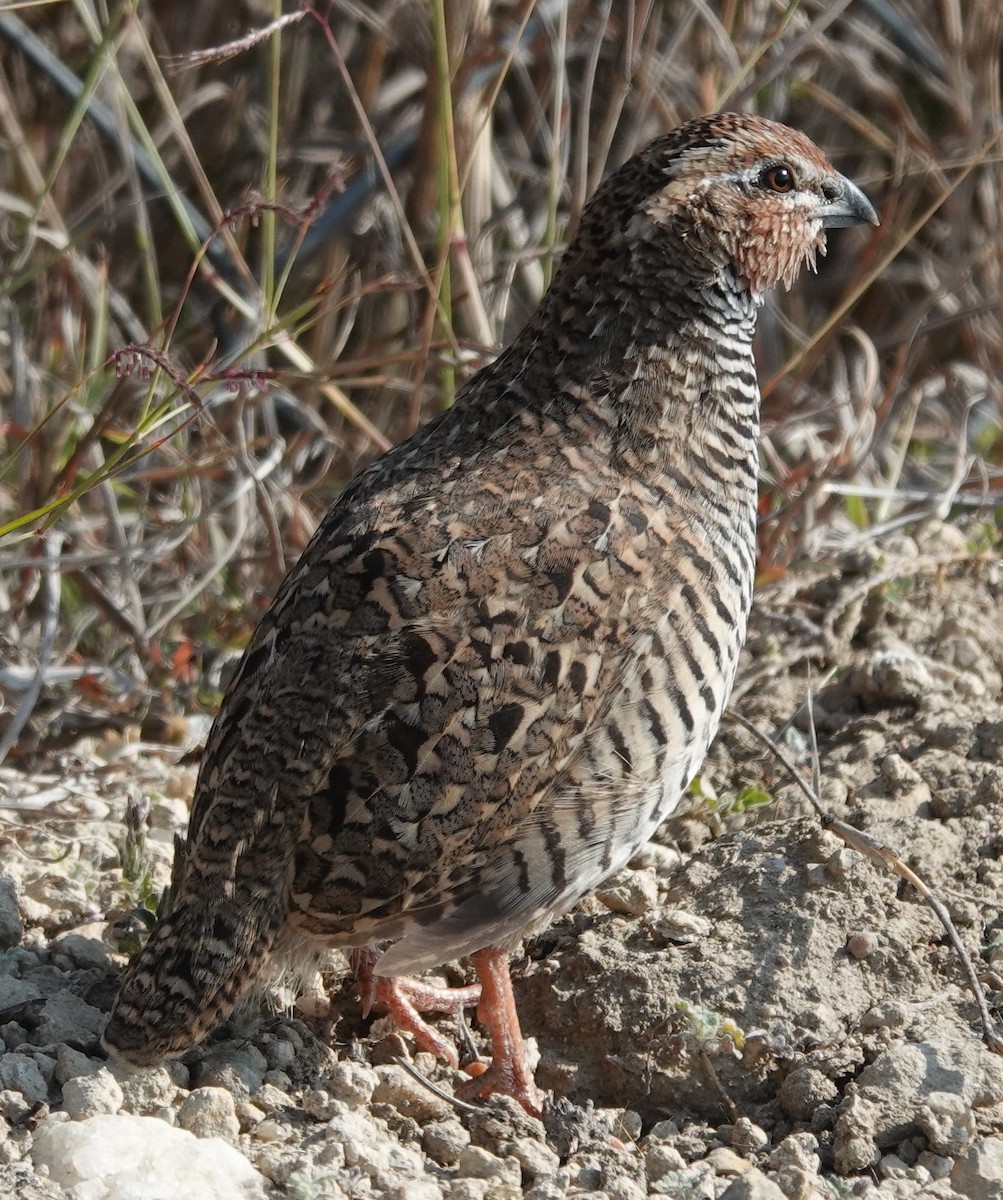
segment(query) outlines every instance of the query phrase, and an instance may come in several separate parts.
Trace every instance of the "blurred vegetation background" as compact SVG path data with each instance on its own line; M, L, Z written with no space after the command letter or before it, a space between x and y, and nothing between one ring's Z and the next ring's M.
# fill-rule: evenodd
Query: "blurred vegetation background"
M992 543L1001 499L1003 341L1001 175L1003 8L997 0L351 0L297 6L264 0L58 0L0 5L0 750L23 763L92 729L142 722L145 736L169 736L171 714L214 710L225 674L322 511L359 468L443 406L531 313L586 199L600 178L660 131L712 108L753 111L803 128L874 200L882 227L833 235L819 271L764 310L758 347L765 396L760 564L763 587L927 515L974 514Z

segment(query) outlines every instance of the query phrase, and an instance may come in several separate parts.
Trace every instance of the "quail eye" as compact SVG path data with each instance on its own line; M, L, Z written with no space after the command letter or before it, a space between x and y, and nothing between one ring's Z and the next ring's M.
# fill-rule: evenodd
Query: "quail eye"
M794 171L787 164L776 164L763 170L759 177L760 186L775 193L788 193L794 190L796 185Z

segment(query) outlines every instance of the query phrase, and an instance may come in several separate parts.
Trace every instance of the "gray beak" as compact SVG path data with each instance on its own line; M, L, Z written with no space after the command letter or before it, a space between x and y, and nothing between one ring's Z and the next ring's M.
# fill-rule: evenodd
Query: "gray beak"
M814 215L821 219L823 229L836 228L868 223L877 226L879 221L873 206L863 192L852 182L842 175L834 174L823 185L823 193L827 202L819 206L815 211Z

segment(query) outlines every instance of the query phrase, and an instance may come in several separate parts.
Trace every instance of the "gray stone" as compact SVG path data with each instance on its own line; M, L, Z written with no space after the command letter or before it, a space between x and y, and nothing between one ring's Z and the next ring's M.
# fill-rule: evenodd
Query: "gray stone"
M57 1049L54 1079L61 1085L74 1078L81 1076L92 1075L106 1066L103 1062L89 1057L85 1054L65 1044L60 1044Z
M8 975L0 974L0 1011L12 1010L31 1001L40 1000L42 996L41 991L33 983Z
M13 880L5 875L0 875L0 949L8 949L19 945L23 937L24 929L18 905L17 891Z
M94 923L61 935L53 941L53 949L65 954L74 967L85 969L91 968L106 969L111 961L111 949L102 939L102 934L107 928L106 923Z
M69 990L61 989L50 995L40 1013L39 1023L33 1034L32 1040L38 1045L52 1045L69 1041L87 1043L97 1040L106 1023L106 1015Z
M17 1052L0 1055L0 1088L18 1092L29 1106L47 1101L48 1087L37 1062L32 1056Z
M253 1045L223 1048L206 1058L198 1072L197 1086L221 1088L240 1098L248 1098L261 1088L268 1066L266 1058Z

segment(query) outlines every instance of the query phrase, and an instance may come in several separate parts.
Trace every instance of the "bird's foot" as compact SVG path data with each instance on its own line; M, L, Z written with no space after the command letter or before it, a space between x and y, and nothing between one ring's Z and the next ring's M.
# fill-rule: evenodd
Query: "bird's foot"
M456 1048L420 1016L429 1012L458 1014L476 1002L478 1018L490 1033L492 1054L491 1063L475 1062L464 1067L473 1078L461 1084L456 1093L460 1099L483 1098L497 1092L512 1096L533 1116L541 1115L543 1099L535 1085L520 1027L510 977L507 952L489 947L470 956L480 983L451 989L408 977L379 976L373 972L377 957L367 948L352 952L351 961L357 977L364 1017L377 1005L386 1011L403 1031L412 1034L418 1044L455 1069L459 1062Z
M356 973L364 1017L375 1007L383 1008L403 1032L412 1034L418 1044L454 1068L459 1066L456 1048L422 1018L421 1013L460 1014L463 1009L478 1003L481 993L481 984L458 987L442 987L409 977L376 976L373 971L373 957L364 949L352 955L352 963Z
M456 1090L460 1100L488 1096L496 1092L512 1096L534 1117L542 1114L543 1098L535 1085L519 1023L510 977L507 953L495 948L487 948L472 955L472 961L480 980L481 993L478 1005L478 1018L491 1034L492 1059L489 1065L473 1064L465 1068L474 1076ZM479 1073L474 1074L473 1067L482 1067Z

